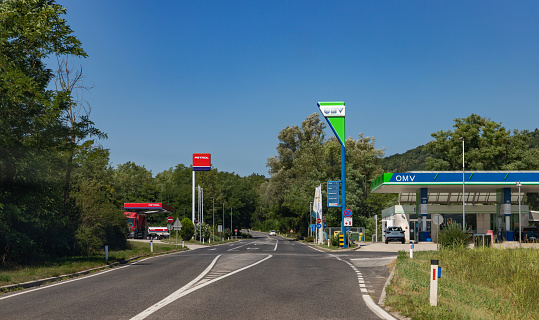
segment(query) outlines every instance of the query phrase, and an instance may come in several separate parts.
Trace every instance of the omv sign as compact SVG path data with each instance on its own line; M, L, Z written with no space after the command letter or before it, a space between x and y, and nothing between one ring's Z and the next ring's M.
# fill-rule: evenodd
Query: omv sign
M414 182L416 175L414 174L395 174L393 177L393 178L395 182Z

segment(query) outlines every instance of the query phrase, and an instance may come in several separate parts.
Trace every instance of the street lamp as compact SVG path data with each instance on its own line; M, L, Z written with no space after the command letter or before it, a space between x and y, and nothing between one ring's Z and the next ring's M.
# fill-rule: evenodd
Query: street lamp
M310 209L309 213L310 219L309 234L310 235L312 235L311 224L312 226L312 206L313 202L310 202Z
M214 197L212 197L213 208L213 212L212 227L212 238L213 242L215 242L214 233L214 229L215 213L215 208Z
M462 185L463 189L463 193L462 197L463 205L462 212L463 216L463 222L462 227L463 225L463 231L467 230L466 229L465 222L465 172L464 153L465 148L464 150L465 138L463 137L461 137L457 139L460 140L462 140L462 163L463 181Z
M521 182L519 181L515 184L517 184L519 192L519 198L518 196L519 206L519 245L521 248L521 238L522 240L521 233Z
M220 241L224 241L224 236L225 222L224 217L225 213L225 209L224 202L222 203L223 205L223 212L222 227L222 240Z

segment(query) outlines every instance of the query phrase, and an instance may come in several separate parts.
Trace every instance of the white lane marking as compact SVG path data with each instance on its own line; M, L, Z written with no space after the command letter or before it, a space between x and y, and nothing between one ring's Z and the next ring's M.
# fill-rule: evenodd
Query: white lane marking
M8 295L9 296L0 297L0 300L6 299L27 293L36 291L50 288L56 286L66 284L72 282L86 279L97 276L102 275L106 273L122 269L147 260L158 256L154 256L150 257L130 263L126 264L125 266L115 267L108 270L100 271L96 273L88 275L80 276L74 279L66 280L51 284L49 284L32 289L28 289L20 292Z
M239 248L252 244L252 242L251 242L244 244L230 249L227 251L233 251Z
M218 281L234 274L242 271L252 267L272 257L272 255L268 255L267 257L250 265L244 267L223 275L217 278L212 279L199 284L193 287L189 288L192 285L198 281L208 273L211 269L217 260L221 256L217 256L206 270L203 271L199 276L189 283L175 292L147 309L134 317L130 320L139 319L144 319L149 316L156 311L176 300L188 294L206 286L214 282Z
M354 261L371 260L379 260L394 259L397 257L395 256L391 256L389 257L373 258L359 258L351 259L349 260Z
M222 255L218 255L202 273L190 282L178 290L162 300L152 306L151 306L131 319L143 319L165 306L181 297L183 292L204 277L213 267L217 261Z
M276 251L278 245L278 241L279 241L278 239L276 243L273 251Z
M362 295L364 301L369 308L382 319L391 320L396 320L395 318L376 304L375 304L370 295ZM363 288L362 291L363 293Z

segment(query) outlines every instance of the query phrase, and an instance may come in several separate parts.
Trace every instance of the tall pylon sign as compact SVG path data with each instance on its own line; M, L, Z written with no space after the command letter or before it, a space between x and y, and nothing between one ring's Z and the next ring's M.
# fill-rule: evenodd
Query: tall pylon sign
M344 224L344 212L346 209L346 188L345 143L346 136L345 135L345 102L318 102L318 107L320 111L325 118L341 145L341 170L342 202L342 209L341 230L344 237L344 248L348 247L346 239L346 228Z
M211 171L211 153L193 153L193 162L192 169L193 167L192 176L192 221L195 225L195 171ZM196 225L195 228L196 231Z

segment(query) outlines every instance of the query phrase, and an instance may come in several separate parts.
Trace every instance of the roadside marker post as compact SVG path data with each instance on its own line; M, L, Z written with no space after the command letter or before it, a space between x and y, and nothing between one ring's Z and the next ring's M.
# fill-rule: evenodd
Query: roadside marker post
M413 258L413 250L414 246L413 241L410 241L410 258Z
M430 284L430 305L433 306L437 306L437 295L438 281L439 275L441 272L441 268L439 268L438 264L438 260L431 260Z

